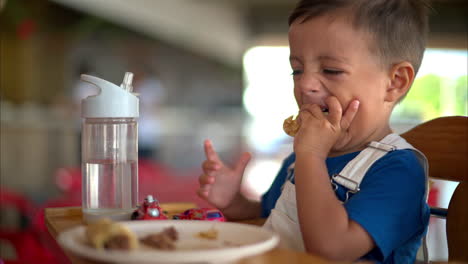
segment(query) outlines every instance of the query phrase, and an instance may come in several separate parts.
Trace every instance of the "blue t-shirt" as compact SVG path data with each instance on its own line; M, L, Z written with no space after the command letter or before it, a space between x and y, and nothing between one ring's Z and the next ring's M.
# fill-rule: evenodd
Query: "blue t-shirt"
M368 232L377 246L361 259L376 261L380 263L414 263L417 251L426 232L430 213L425 198L426 179L424 170L412 150L397 150L388 153L373 164L367 172L361 183L359 192L351 196L344 205L350 219L358 223ZM262 197L262 217L268 217L281 193L281 188L287 179L294 183L293 170L289 167L295 162L295 155L292 154L285 159L281 168L271 187ZM360 152L355 152L336 157L327 158L326 165L330 176L339 173L347 163L357 156ZM339 200L344 201L347 189L339 184L336 193Z

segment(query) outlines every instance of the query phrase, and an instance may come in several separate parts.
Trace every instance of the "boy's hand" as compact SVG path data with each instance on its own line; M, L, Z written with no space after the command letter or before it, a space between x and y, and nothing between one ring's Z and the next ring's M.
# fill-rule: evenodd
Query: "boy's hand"
M350 102L344 114L341 105L336 97L331 96L326 99L326 101L329 111L328 116L323 113L319 105L315 104L307 104L302 106L300 110L298 119L301 125L299 130L294 140L294 149L295 153L306 153L325 159L328 155L330 151L335 145L339 139L345 137L347 130L350 126L359 108L359 100L354 100ZM345 142L349 139L344 138Z
M223 210L230 206L235 199L240 195L240 187L244 171L251 157L249 153L243 153L233 169L225 166L214 149L211 140L204 140L204 146L205 154L207 159L202 163L203 174L199 177L200 187L197 192L200 197L206 200L219 209Z

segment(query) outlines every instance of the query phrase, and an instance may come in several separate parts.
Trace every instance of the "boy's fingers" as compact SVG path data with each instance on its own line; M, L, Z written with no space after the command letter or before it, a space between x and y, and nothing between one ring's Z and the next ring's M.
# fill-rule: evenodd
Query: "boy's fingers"
M212 176L206 174L204 174L199 177L199 181L200 185L211 184L213 184L215 182L215 178L216 177Z
M325 101L328 107L329 112L328 115L328 119L330 122L331 123L335 125L340 124L340 122L342 118L342 108L340 103L336 97L332 96L329 96Z
M198 190L205 192L209 192L211 188L211 185L207 184L201 184Z
M306 122L309 117L311 116L316 117L316 116L318 112L317 110L319 110L321 113L319 105L313 104L308 104L302 106L299 112L299 115L297 119L300 119L301 122Z
M244 152L238 161L235 167L235 170L239 172L243 172L245 169L247 165L251 158L251 154L247 152Z
M202 169L205 171L215 171L221 168L221 166L218 162L210 161L212 160L207 160L202 163Z
M341 126L342 130L347 130L350 126L359 108L359 106L360 102L357 100L353 100L348 106L345 113L344 114L343 118L341 120Z
M205 140L204 143L204 148L205 154L208 159L209 160L216 161L220 161L219 157L215 150L214 149L213 145L211 141L212 140Z
M200 197L205 199L208 198L209 192L204 190L205 189L198 189L197 191L197 195Z
M324 116L320 106L316 104L314 104L307 108L308 110L312 115L314 117L318 119L322 119Z

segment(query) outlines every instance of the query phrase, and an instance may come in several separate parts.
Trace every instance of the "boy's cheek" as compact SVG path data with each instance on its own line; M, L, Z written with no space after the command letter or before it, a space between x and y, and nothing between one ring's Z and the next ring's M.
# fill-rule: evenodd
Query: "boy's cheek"
M295 100L298 106L300 106L301 97L300 92L299 92L297 87L295 86L294 88L294 92L293 90Z
M294 93L294 97L297 104L300 109L300 96L295 90Z

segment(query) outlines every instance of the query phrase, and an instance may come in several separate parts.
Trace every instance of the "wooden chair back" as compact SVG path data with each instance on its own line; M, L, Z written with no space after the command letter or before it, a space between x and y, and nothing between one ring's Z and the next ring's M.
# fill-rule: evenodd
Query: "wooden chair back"
M449 261L459 261L468 262L468 117L464 116L454 116L450 117L443 117L428 121L417 126L406 132L400 135L416 148L423 152L428 159L429 167L429 176L432 178L459 182L450 200L446 218L446 227Z

